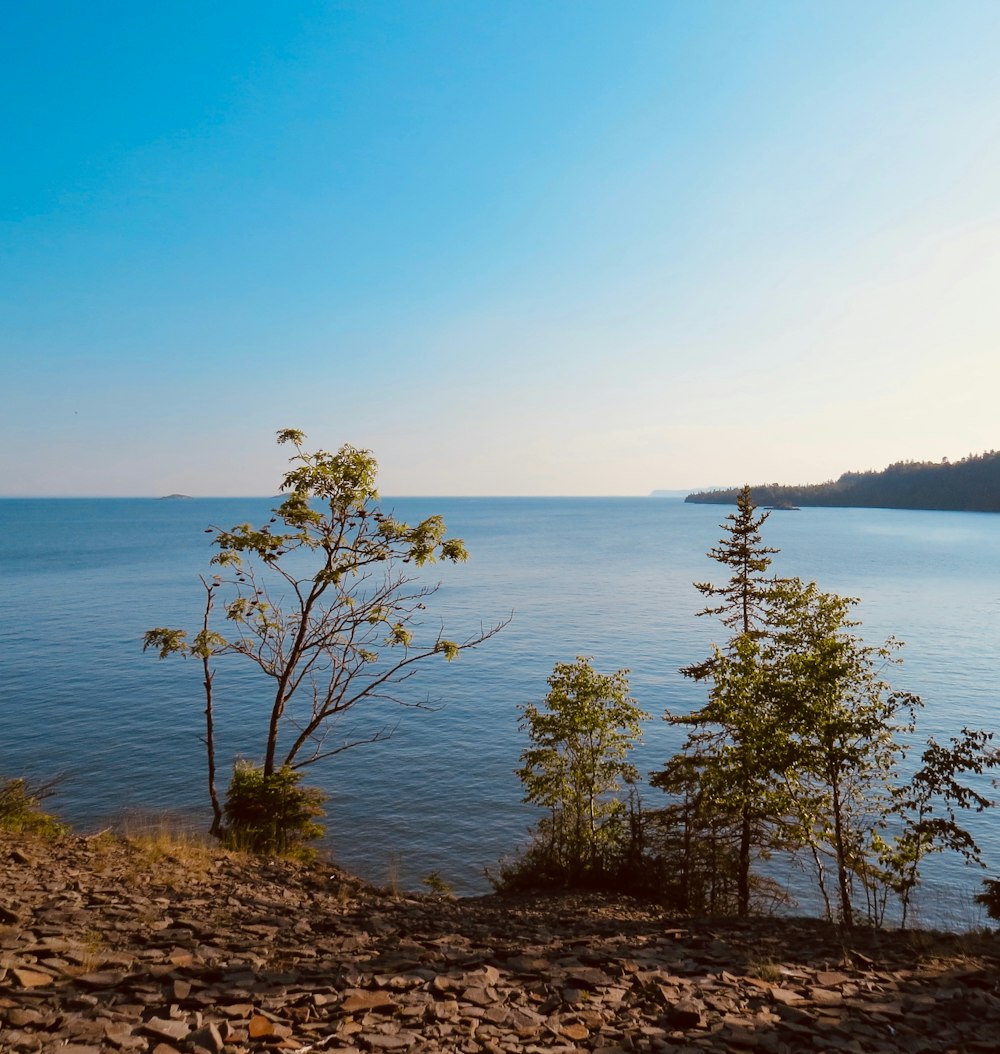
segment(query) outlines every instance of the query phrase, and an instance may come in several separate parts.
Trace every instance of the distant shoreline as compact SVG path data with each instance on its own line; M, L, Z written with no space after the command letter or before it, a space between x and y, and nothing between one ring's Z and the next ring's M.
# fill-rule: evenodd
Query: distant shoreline
M1000 512L1000 452L991 451L980 455L971 455L957 462L898 462L881 471L847 472L834 481L808 485L752 485L751 490L755 505L785 508L792 506L807 507L878 508L902 510L978 512ZM688 494L684 501L699 504L735 504L741 488L731 487Z

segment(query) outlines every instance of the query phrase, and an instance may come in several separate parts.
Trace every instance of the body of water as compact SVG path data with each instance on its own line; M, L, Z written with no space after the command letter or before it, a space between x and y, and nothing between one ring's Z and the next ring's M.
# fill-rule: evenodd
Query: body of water
M693 580L725 581L725 569L706 557L730 508L662 499L469 499L388 499L383 506L410 521L438 512L471 551L467 565L430 567L422 576L442 586L428 606L427 628L458 640L513 613L511 624L497 637L452 663L430 662L405 686L410 702L434 704L433 712L382 705L356 709L336 732L345 739L387 724L397 726L392 739L346 752L308 771L307 781L329 792L328 844L340 864L378 882L395 872L411 888L434 869L464 894L487 889L482 870L523 843L536 813L523 803L515 769L527 739L518 729L518 705L543 699L554 662L589 654L600 671L629 667L634 696L653 715L635 759L643 773L655 769L679 746L684 733L660 720L667 708L678 713L701 705L705 689L682 678L677 668L702 658L727 634L711 619L694 617L703 604ZM197 629L203 596L197 577L213 554L205 526L265 521L274 502L268 499L128 500L1 500L3 613L0 617L0 774L64 778L52 808L81 829L101 827L128 808L196 816L206 812L200 667L189 660L158 661L141 650L144 631L157 625ZM806 509L773 513L764 528L765 543L778 548L774 571L817 581L822 589L860 598L861 634L872 644L894 635L907 643L892 682L923 697L920 733L944 739L965 726L995 728L1000 721L1000 515L886 510ZM260 756L267 714L267 686L230 662L218 674L219 760ZM928 866L922 917L966 926L978 920L970 901L982 875L944 856ZM1000 873L1000 811L969 818L994 876Z

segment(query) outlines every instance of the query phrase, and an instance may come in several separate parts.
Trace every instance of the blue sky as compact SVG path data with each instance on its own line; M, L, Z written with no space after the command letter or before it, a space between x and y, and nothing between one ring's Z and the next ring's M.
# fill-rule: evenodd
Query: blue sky
M41 1L6 8L0 41L4 159L0 181L0 495L270 494L288 456L272 442L278 427L302 427L316 446L367 445L379 457L384 494L644 494L653 489L753 482L812 482L906 458L936 459L996 448L1000 377L1000 3L990 2L656 2L86 3Z

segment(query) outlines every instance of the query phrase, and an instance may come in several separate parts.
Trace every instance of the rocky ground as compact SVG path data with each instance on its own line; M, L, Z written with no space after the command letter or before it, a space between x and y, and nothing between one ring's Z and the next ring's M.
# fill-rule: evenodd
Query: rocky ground
M637 902L596 897L450 899L378 891L331 869L238 857L148 840L123 841L107 836L35 841L0 835L0 1051L96 1054L103 1051L228 1054L262 1051L433 1052L682 1052L704 1054L753 1051L1000 1052L1000 944L996 937L856 932L848 935L815 920L677 921Z

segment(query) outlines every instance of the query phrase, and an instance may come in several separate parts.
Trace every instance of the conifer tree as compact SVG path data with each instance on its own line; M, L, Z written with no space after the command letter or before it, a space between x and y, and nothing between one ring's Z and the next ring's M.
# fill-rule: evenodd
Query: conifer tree
M683 751L700 758L700 778L708 798L720 812L735 816L737 911L741 916L749 913L753 849L767 842L761 824L781 808L772 801L774 756L781 746L780 728L776 723L762 645L771 630L771 606L777 581L767 575L772 555L779 551L763 544L760 530L769 513L756 514L751 488L745 485L739 493L736 512L725 517L723 538L707 555L732 571L728 583L695 582L695 589L715 601L697 614L717 616L732 634L724 648L716 647L709 658L682 669L683 674L696 680L712 679L708 704L688 715L667 715L670 721L692 727ZM667 768L654 779L657 785L670 792Z
M721 526L725 533L718 545L709 550L708 556L731 569L730 580L722 586L708 582L695 582L694 587L707 598L718 598L718 603L710 605L698 612L699 616L716 616L733 634L733 641L741 635L758 637L766 634L769 621L769 603L776 580L766 574L771 564L771 556L780 550L763 545L760 529L769 516L768 511L757 515L750 486L745 484L738 495L736 513L728 515ZM683 668L684 675L699 680L709 676L715 662L714 655L701 662Z
M702 594L720 601L698 613L718 616L733 635L706 660L681 672L709 683L708 701L696 711L667 719L691 728L682 750L651 781L681 803L665 810L690 825L679 840L692 874L701 860L687 848L703 834L723 851L711 858L729 871L715 885L723 888L735 869L737 914L749 913L753 859L778 849L810 855L827 912L849 927L855 923L860 890L867 901L869 921L881 923L889 891L899 895L904 922L923 856L948 848L972 863L980 863L978 845L958 822L956 809L981 809L993 804L958 778L1000 764L1000 753L989 746L989 733L966 730L947 749L930 740L922 767L907 784L900 784L900 767L921 701L915 694L893 689L882 674L898 660L896 639L871 647L852 631L859 623L850 617L856 600L822 592L814 583L767 577L772 550L761 543L760 528L767 515L756 516L749 487L740 492L737 513L727 517L726 534L709 555L733 570L728 584L695 583ZM992 890L980 898L991 906Z

